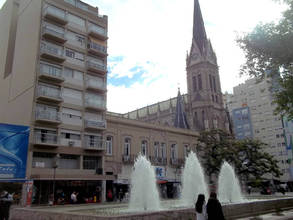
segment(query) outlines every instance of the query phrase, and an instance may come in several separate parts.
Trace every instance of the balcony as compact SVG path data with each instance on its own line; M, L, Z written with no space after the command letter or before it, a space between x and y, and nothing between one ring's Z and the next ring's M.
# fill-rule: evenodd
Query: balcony
M57 103L61 103L63 100L61 96L61 90L58 88L50 87L39 85L37 91L37 100L46 101Z
M56 30L53 28L49 26L43 26L42 31L42 36L46 39L52 40L57 42L60 43L64 44L67 40L65 37L65 35L64 30Z
M41 109L37 109L35 114L36 122L39 122L53 124L57 125L61 123L61 121L60 112L54 111L45 110Z
M180 158L170 158L170 165L173 167L182 167L184 164L184 159Z
M66 25L68 22L68 20L65 11L61 9L52 6L48 6L43 10L43 14L45 18L53 21L58 23L62 25Z
M41 51L40 53L41 57L46 59L54 61L59 63L63 63L65 60L64 51L63 53L63 48L59 46L50 43L44 42L42 42L41 45Z
M97 38L101 40L106 40L108 39L106 31L103 27L101 27L94 25L90 25L88 28L88 34L93 37Z
M107 73L107 69L106 65L98 63L93 60L88 60L86 63L87 70L90 71L101 74L105 74Z
M88 77L86 77L86 81L85 83L86 89L90 90L94 90L100 92L105 92L106 90L106 83L102 80L98 80L94 78Z
M85 119L84 122L84 127L88 129L93 129L102 130L106 129L106 120L97 121L88 119Z
M92 136L85 136L84 139L84 149L87 150L101 151L105 150L105 145L103 140L99 138L101 137L99 136L94 136L97 138L92 138Z
M57 134L46 133L36 132L34 134L34 144L35 146L46 147L54 147L54 148L58 147L58 138Z
M96 55L103 57L105 57L109 54L107 54L107 49L106 47L93 42L89 42L91 43L88 43L88 51L93 54Z
M57 83L61 83L65 80L62 75L62 71L61 67L58 67L41 63L40 66L40 70L39 75L40 79L52 81Z
M153 165L161 165L166 166L167 164L167 158L157 157L150 156L150 160Z
M97 100L89 98L86 98L85 101L85 108L93 110L104 111L106 110L106 102L103 100Z
M125 164L133 164L134 162L135 156L133 155L122 155L122 162Z

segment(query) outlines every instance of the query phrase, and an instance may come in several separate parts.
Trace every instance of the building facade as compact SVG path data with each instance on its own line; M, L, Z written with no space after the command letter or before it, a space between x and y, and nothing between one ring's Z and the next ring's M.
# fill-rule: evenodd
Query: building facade
M30 133L27 169L27 179L34 180L34 203L42 203L48 200L53 191L52 180L56 181L56 189L66 185L67 195L74 189L85 188L85 194L96 189L104 190L105 181L114 179L113 175L104 175L104 149L103 134L106 128L106 98L107 66L107 38L108 21L107 16L100 15L98 9L77 0L31 0L12 0L5 3L0 12L1 43L0 68L1 75L0 86L0 121L5 123L26 125L30 127ZM100 193L99 201L105 193Z
M286 148L286 143L284 137L284 128L281 116L274 114L275 104L272 103L273 97L271 89L272 87L272 78L267 78L259 83L255 78L244 81L246 82L233 88L233 94L226 94L227 105L229 110L232 114L234 123L234 133L240 137L246 136L242 131L249 127L252 129L251 137L260 140L268 145L264 150L275 157L274 158L278 160L278 164L283 175L280 179L286 182L290 180L290 165L288 162L288 152ZM235 112L246 109L250 115L246 121L239 122L238 115L234 114ZM247 138L251 135L248 135L251 130L247 130ZM248 122L251 121L251 124Z
M243 107L241 108L237 108L232 110L233 125L235 138L238 139L242 139L249 138L253 139L253 131L252 127L251 116L249 107Z

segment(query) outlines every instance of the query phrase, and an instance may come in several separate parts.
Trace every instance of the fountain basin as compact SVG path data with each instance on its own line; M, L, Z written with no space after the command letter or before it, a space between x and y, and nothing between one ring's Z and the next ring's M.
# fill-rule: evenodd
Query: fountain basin
M11 211L11 220L23 220L28 219L33 220L44 219L57 220L61 219L84 220L98 220L107 219L111 220L126 219L156 220L163 219L194 219L195 215L194 208L179 208L174 210L152 211L136 213L115 213L111 216L99 214L95 214L89 210L104 209L110 209L115 208L115 206L107 205L67 205L69 206L47 207L25 208L16 208ZM247 217L275 212L277 210L284 210L293 209L293 198L282 198L280 199L272 199L230 204L223 205L223 211L226 219L233 219ZM120 208L125 207L126 210L128 205L116 206L116 208Z

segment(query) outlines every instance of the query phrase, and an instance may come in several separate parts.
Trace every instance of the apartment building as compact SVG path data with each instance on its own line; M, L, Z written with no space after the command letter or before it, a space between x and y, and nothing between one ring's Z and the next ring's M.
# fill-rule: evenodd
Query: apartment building
M267 144L266 151L275 157L279 162L278 164L283 175L280 179L283 181L287 182L291 179L288 158L288 154L284 137L284 128L282 118L278 115L274 114L275 105L272 103L273 99L271 90L273 81L271 78L267 78L259 83L255 78L244 81L246 82L233 88L233 94L226 94L227 105L230 112L232 112L234 124L235 137L244 137L258 139ZM248 112L246 119L239 124L238 116L234 115L237 111L240 115L244 110L247 114ZM247 134L243 133L244 129Z
M98 9L77 0L12 0L5 3L0 12L1 43L0 50L0 104L0 121L4 123L17 124L30 126L30 133L27 169L27 179L33 180L36 195L34 203L40 203L45 202L53 191L52 180L56 180L56 189L66 186L67 194L71 191L83 188L86 194L101 188L99 200L103 199L106 181L115 179L113 175L104 175L104 151L105 147L103 135L106 128L106 108L107 58L107 29L108 21L107 16L100 15Z

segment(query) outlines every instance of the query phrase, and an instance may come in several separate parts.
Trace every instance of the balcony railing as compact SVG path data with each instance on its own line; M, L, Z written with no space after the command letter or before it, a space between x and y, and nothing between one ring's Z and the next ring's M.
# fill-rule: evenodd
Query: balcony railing
M52 27L48 26L43 26L42 31L43 36L46 38L56 41L60 43L64 43L68 40L65 38L65 34L64 30L54 30Z
M90 25L88 28L88 34L93 36L94 37L95 37L102 40L106 40L108 38L107 35L106 31L103 27L99 27L95 25Z
M86 98L85 101L85 106L86 108L90 108L98 110L105 110L106 108L106 102L103 100L95 100L97 99Z
M133 155L122 155L122 162L124 163L128 163L129 164L134 163L134 160L135 156Z
M106 120L97 121L93 120L86 119L84 120L85 124L85 128L101 129L106 129Z
M157 157L151 156L149 157L151 162L155 165L167 165L167 158Z
M63 100L61 94L61 90L57 88L43 86L39 84L37 92L38 99L44 99L57 102L62 102Z
M40 66L40 77L43 77L41 78L52 80L56 82L63 82L65 80L62 75L62 69L54 66L41 63Z
M58 145L58 138L57 134L46 133L36 132L34 133L34 137L35 143L33 144L42 145L50 145L55 146L53 145Z
M61 121L60 112L55 111L51 111L38 109L36 111L36 120L41 121L45 121L51 123L61 123Z
M92 60L88 60L87 63L87 69L91 71L99 73L104 74L107 72L107 68L106 65L98 63Z
M68 20L65 11L61 9L52 6L48 6L44 9L43 13L45 18L52 20L61 24L64 25L68 23Z
M93 78L87 77L86 80L86 88L89 89L97 90L101 91L105 91L106 89L106 84L105 82L101 80L97 80Z
M84 148L90 150L105 150L105 148L104 141L101 139L96 138L92 138L89 136L85 136L84 139Z
M41 45L41 55L42 57L47 59L51 59L57 62L64 62L65 60L63 48L59 46L50 43L44 42L42 42Z
M91 43L88 43L88 47L89 51L90 52L97 55L105 57L106 55L107 57L107 49L106 47L93 42L89 42Z

